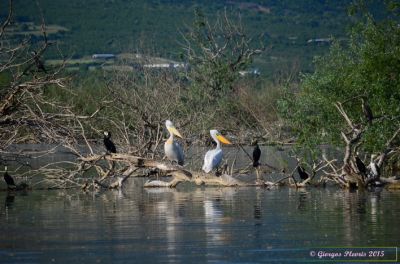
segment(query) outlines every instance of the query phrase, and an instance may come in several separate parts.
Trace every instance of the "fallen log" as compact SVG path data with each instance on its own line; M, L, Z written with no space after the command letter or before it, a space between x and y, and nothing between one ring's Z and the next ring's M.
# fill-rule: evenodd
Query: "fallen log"
M154 180L150 180L145 183L144 187L148 188L161 187L175 188L179 183L186 182L191 182L197 185L232 187L239 186L259 186L264 187L274 185L264 181L246 182L236 179L231 175L225 174L218 176L197 171L191 171L181 166L171 164L167 162L144 158L122 153L110 153L112 154L100 155L92 155L85 157L79 157L81 161L90 163L99 161L103 159L112 162L125 163L128 167L124 174L124 180L128 177L138 168L154 168L161 171L168 176L172 176L172 180L168 181ZM120 187L123 182L114 182L112 186L105 185L101 182L96 182L96 184L104 188L111 188Z

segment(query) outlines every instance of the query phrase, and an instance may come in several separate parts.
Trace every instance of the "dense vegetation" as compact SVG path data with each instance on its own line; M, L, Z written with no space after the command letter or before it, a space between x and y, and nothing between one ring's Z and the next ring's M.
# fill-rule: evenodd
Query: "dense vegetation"
M254 36L262 35L262 44L269 48L269 52L264 54L255 61L255 65L261 68L263 74L270 76L283 71L294 70L308 71L312 69L312 57L327 50L328 42L307 42L312 39L336 37L343 38L345 30L350 21L345 12L351 0L329 1L259 1L255 2L241 1L181 1L148 0L130 1L123 0L105 1L88 0L84 1L73 0L69 1L61 0L40 0L40 10L35 1L16 1L15 6L15 21L26 22L32 21L39 26L41 9L48 25L58 25L66 28L49 35L50 39L56 39L63 56L77 58L97 53L109 53L136 52L160 56L172 59L179 59L182 52L182 42L181 33L187 32L187 26L192 24L194 11L197 8L201 9L207 17L213 18L218 13L223 13L225 9L233 13L240 13L242 21L249 35ZM60 58L59 49L52 48L46 54L47 58ZM6 8L0 8L0 15L6 12Z
M353 29L349 35L350 42L342 43L336 40L330 49L329 53L316 59L316 72L304 76L299 91L295 96L289 94L291 105L286 105L287 101L282 101L282 105L293 126L298 131L301 142L307 142L336 144L341 141L339 134L347 125L335 107L333 102L344 102L346 111L351 119L364 126L368 125L365 135L365 148L371 151L377 151L383 147L386 141L400 125L400 81L399 77L400 67L400 32L397 13L393 11L394 16L382 21L375 20L369 12ZM362 110L362 99L370 105L375 119L369 125Z
M380 163L389 155L393 166L399 159L400 105L400 51L399 4L393 1L387 1L386 6L389 15L384 19L378 19L371 14L363 3L353 6L354 14L361 14L359 21L352 29L349 35L350 42L341 42L336 40L327 54L316 59L316 69L314 73L304 75L299 90L295 94L290 90L280 102L280 108L288 123L298 137L298 143L316 150L319 144L329 144L339 146L347 146L347 161L351 162L351 157L355 156L357 151L368 154L368 159L372 153L381 154ZM369 113L367 108L372 109ZM351 174L348 169L347 174Z

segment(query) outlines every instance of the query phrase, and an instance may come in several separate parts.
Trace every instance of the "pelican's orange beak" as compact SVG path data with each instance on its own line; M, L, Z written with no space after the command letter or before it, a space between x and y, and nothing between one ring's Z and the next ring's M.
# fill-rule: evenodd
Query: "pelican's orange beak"
M169 130L170 132L177 136L181 138L183 138L179 131L174 127L170 127Z
M230 141L221 135L217 135L217 139L221 142L225 144L232 144Z

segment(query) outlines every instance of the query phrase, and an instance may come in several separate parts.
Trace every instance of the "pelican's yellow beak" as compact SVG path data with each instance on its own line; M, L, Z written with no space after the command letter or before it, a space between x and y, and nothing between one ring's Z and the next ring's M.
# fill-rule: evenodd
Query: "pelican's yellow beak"
M230 141L221 135L217 135L217 139L221 142L225 144L232 144Z
M183 138L181 134L179 132L175 127L170 127L169 130L170 132L177 136L181 138Z

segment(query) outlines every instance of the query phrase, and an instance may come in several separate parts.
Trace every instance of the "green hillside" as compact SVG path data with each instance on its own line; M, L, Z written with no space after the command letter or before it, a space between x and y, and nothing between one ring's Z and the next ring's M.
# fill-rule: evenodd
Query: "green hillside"
M330 1L318 0L299 1L295 0L265 0L252 2L228 1L138 0L67 0L40 0L40 5L47 24L64 28L49 35L50 39L56 40L64 56L78 58L90 55L94 53L120 53L139 52L177 60L181 51L181 32L185 32L185 27L192 23L194 9L199 8L210 18L215 17L216 13L226 10L231 13L241 13L242 21L252 36L263 34L262 41L266 47L270 47L265 54L255 62L256 66L261 68L263 73L272 73L294 67L306 71L311 69L312 57L327 50L328 43L323 41L317 42L310 40L317 39L326 39L331 37L342 38L346 28L350 22L346 12L351 0ZM40 10L34 1L15 1L15 17L18 22L33 22L40 25ZM54 58L61 57L55 48L46 56ZM3 16L6 8L1 7L1 11Z

